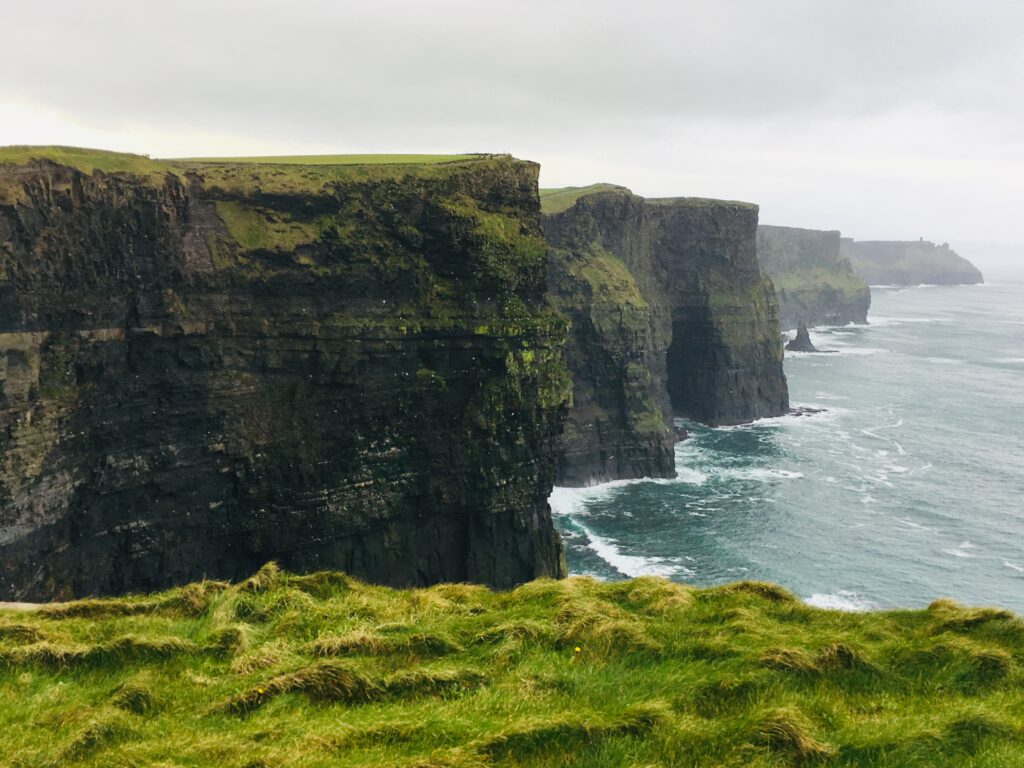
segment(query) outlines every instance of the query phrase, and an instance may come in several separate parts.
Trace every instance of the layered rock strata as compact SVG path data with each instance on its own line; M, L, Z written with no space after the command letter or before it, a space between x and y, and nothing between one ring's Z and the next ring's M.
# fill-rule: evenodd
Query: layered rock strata
M922 239L917 241L857 241L847 238L842 239L842 251L849 259L858 275L872 285L947 285L984 283L983 275L973 264L959 255L946 243L939 245Z
M202 578L241 579L271 559L292 570L335 568L388 585L420 585L444 580L481 582L497 587L564 573L564 558L547 502L571 386L561 357L566 323L545 301L546 249L540 233L536 165L504 157L480 157L438 165L315 165L165 164L138 157L61 150L0 152L0 599L47 599L154 589Z
M571 321L565 357L573 379L573 404L566 424L558 482L569 486L639 476L674 476L672 417L682 416L713 425L735 424L787 412L788 397L779 339L776 298L770 281L760 273L754 250L758 208L751 204L690 198L646 199L604 184L573 193L546 194L542 199L559 201L543 218L543 230L551 248L548 285L554 302Z
M802 321L810 326L827 325L866 324L871 299L868 284L856 274L848 258L840 252L840 232L760 225L757 232L757 255L763 272L772 279L779 301L779 317L782 330L796 328Z

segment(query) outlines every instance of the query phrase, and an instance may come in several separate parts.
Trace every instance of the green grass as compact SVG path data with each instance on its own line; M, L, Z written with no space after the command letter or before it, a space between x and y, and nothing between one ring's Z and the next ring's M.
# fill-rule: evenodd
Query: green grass
M1007 766L1024 764L1024 624L1010 613L937 601L928 610L847 615L810 608L774 585L743 583L698 590L651 578L609 584L576 577L562 582L540 580L503 594L464 584L403 591L369 586L334 572L295 577L269 566L240 586L207 581L163 594L52 605L33 612L0 612L0 766L549 766L869 766Z
M548 188L540 188L540 193L542 212L549 214L559 213L569 209L582 197L593 194L604 192L619 192L631 194L627 188L621 186L605 183L600 183L582 187Z
M85 172L124 173L146 178L152 183L160 185L169 173L183 178L187 172L196 171L202 176L206 187L227 194L250 194L256 192L276 194L302 194L319 191L336 182L395 180L409 176L432 177L444 175L450 166L462 163L501 162L502 156L478 154L454 155L406 154L382 154L239 157L180 159L153 159L146 156L81 148L53 146L0 146L0 164L23 164L36 160L48 160Z
M173 171L170 166L146 156L93 149L57 146L0 146L0 164L22 164L35 160L44 159L79 169L86 173L92 173L97 170L108 173L129 173L142 176L163 175Z
M223 164L274 164L297 165L325 165L434 164L468 160L481 156L473 154L341 154L335 155L254 156L248 157L212 157L178 158L168 160L168 162L194 164L212 163Z

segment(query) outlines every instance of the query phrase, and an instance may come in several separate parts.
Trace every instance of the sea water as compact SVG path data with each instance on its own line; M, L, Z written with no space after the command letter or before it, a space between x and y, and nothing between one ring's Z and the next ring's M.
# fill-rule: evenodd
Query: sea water
M556 488L550 499L566 547L570 572L613 579L650 574L700 586L742 579L768 580L786 586L813 605L850 610L922 606L943 595L971 604L993 604L1024 612L1024 283L1006 282L981 286L874 288L869 325L812 329L813 344L833 354L786 354L785 367L793 404L823 409L822 413L762 420L746 426L714 429L683 421L692 437L676 446L677 479L623 481L584 489Z

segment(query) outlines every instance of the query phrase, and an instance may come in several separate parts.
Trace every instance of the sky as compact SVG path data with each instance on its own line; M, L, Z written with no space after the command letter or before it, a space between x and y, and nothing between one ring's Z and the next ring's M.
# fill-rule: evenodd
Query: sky
M674 2L582 0L418 0L160 1L3 0L4 65L0 70L0 145L55 143L145 153L153 157L364 152L506 152L541 163L542 187L614 182L647 196L705 196L757 202L763 223L839 230L858 239L918 239L971 243L1019 243L1024 169L1024 3L1014 0L678 0Z

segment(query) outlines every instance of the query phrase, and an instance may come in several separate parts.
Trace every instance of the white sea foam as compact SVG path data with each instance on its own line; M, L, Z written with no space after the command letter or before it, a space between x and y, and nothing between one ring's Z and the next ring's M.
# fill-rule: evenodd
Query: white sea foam
M965 361L955 359L939 357L925 357L924 360L933 364L948 365L956 365L961 364Z
M906 519L900 518L895 518L896 522L900 523L914 529L923 530L930 530L925 526L917 523Z
M840 590L834 593L816 593L805 599L804 603L819 608L847 612L863 612L872 610L878 606L868 599L854 592L846 590Z
M995 358L991 361L993 362L1005 364L1024 364L1024 358L1020 357L1004 357L1000 358Z
M869 326L880 327L886 327L907 324L936 323L949 323L953 322L951 318L923 317L887 316L878 316L872 315L869 319Z
M965 541L955 548L943 549L942 552L949 555L959 558L972 558L975 556L966 550L974 549L974 545L969 541Z
M1024 567L1011 563L1005 560L1002 564L1006 567L1018 572L1024 573Z
M596 534L585 526L579 525L589 540L588 545L599 557L622 574L629 577L650 576L661 576L666 577L678 574L693 575L694 571L679 563L678 558L644 557L624 554L614 541Z
M798 479L805 477L802 473L796 471L774 468L745 467L747 468L724 468L717 473L724 477L735 479L750 480L761 482L769 482L777 480Z

